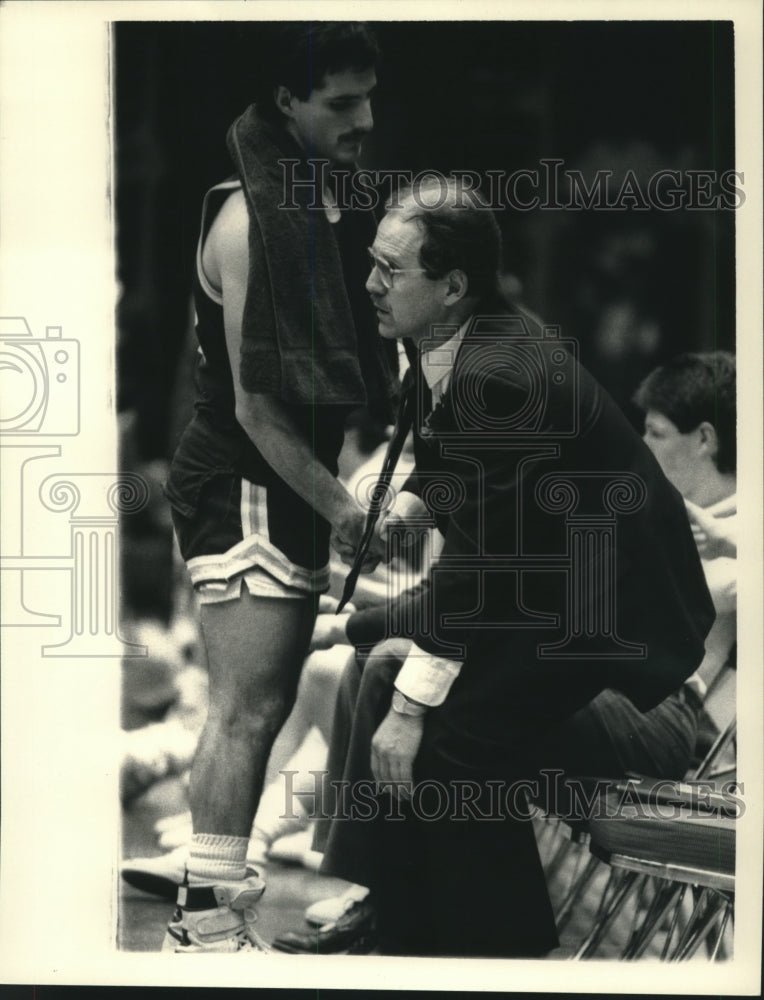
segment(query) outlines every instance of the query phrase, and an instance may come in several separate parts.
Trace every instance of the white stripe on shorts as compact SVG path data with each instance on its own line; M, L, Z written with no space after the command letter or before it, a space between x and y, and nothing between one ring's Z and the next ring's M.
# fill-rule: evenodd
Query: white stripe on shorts
M235 599L240 595L242 581L246 584L250 593L263 596L299 597L307 593L319 593L328 589L330 577L328 565L314 572L291 562L270 540L268 529L267 489L242 478L240 509L243 539L225 553L195 557L187 562L187 568L199 597L204 604Z
M244 537L251 535L257 535L270 542L268 529L267 494L265 487L252 483L245 479L241 479L241 497L240 512Z

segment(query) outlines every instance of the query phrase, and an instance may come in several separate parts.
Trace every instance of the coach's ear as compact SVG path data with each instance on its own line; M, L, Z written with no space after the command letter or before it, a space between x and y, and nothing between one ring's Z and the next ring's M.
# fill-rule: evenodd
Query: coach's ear
M276 106L284 115L290 119L294 117L293 105L293 95L289 89L282 85L278 85L273 91L273 96Z
M467 296L469 284L467 276L464 271L457 269L453 269L446 277L447 284L446 289L446 295L444 302L447 306L452 306Z

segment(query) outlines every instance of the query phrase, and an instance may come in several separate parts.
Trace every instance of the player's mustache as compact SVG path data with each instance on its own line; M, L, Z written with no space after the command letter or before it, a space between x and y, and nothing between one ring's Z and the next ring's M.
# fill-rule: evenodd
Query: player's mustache
M366 137L369 133L369 130L365 129L357 129L350 133L347 133L340 136L340 141L347 141L354 142L359 141Z

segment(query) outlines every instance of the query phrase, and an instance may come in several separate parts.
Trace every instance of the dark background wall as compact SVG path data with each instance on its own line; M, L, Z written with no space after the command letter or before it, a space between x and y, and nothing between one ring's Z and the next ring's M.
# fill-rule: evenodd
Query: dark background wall
M500 170L537 169L542 158L556 158L591 180L599 169L611 170L614 191L631 168L643 186L657 169L726 171L734 168L734 89L732 24L715 22L386 22L376 25L384 57L374 107L376 130L364 145L363 165L375 169ZM224 139L229 124L252 100L267 34L258 22L125 22L114 25L117 256L122 295L119 310L119 409L129 417L126 451L137 464L169 457L191 407L192 322L190 284L203 192L231 172ZM685 349L735 349L734 211L559 211L538 209L526 212L507 209L498 215L504 235L506 282L533 309L579 342L582 359L628 412L635 385L659 360Z

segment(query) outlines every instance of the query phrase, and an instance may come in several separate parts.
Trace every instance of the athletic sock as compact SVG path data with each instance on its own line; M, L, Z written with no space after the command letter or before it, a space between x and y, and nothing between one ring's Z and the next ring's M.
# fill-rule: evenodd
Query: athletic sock
M200 833L192 835L187 869L189 884L196 884L220 881L232 881L245 879L247 872L246 857L249 838L245 837Z

